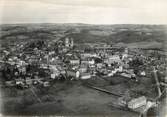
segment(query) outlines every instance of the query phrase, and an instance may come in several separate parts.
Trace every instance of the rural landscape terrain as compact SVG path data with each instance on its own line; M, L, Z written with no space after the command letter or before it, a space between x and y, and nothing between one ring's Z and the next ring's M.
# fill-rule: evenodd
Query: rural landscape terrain
M23 40L30 41L34 39L47 40L56 40L66 35L70 36L74 38L75 43L81 44L82 43L89 43L102 42L114 44L118 45L121 44L125 46L129 45L133 47L137 46L150 47L162 48L165 47L160 44L164 44L164 43L166 39L166 25L127 25L129 24L121 25L99 25L79 24L31 24L11 25L3 24L5 25L1 25L1 36L2 44L6 42L25 41Z
M159 115L159 117L163 117L165 114L167 78L167 61L166 57L167 53L167 25L139 25L135 24L103 25L99 25L76 23L58 24L46 23L44 24L6 24L0 25L0 79L1 93L0 102L2 102L1 107L1 113L5 115L89 115L112 115L118 117L151 117L154 115Z

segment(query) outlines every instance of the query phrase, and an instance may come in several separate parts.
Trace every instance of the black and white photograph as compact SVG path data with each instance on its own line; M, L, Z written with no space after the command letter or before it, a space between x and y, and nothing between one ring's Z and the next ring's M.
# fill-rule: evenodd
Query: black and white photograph
M34 116L38 117L43 116L63 117L74 116L86 116L126 117L167 117L167 60L167 0L0 0L0 116L4 117L9 116Z

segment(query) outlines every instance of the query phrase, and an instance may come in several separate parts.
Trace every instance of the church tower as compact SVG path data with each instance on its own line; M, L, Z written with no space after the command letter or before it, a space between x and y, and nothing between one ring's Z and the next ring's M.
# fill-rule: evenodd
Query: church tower
M65 40L65 47L70 47L70 42L68 37L66 37Z
M70 38L66 37L65 40L65 47L69 48L73 48L74 44L73 38Z
M74 44L73 38L71 38L70 40L70 42L71 40L70 47L73 48Z

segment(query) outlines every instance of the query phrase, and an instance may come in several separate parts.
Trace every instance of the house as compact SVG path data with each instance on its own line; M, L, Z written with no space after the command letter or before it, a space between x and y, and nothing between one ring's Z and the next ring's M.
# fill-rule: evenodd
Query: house
M28 76L25 80L25 83L28 85L32 85L33 83L33 79L32 79L29 77Z
M92 54L90 53L82 53L81 56L81 58L87 58L92 56Z
M44 87L49 87L50 85L51 84L47 81L43 82L43 84Z
M123 67L122 66L118 66L120 67L114 69L118 72L122 72L123 71Z
M127 78L135 78L136 76L133 72L132 74L130 73L121 73L120 75Z
M89 73L81 73L80 78L83 79L87 79L91 78L91 74Z
M55 54L55 51L51 51L50 53L49 51L49 55L51 55Z
M120 75L127 78L131 78L131 75L126 73L121 73Z
M84 64L88 65L89 63L89 61L87 60L81 60L81 64Z
M62 52L66 53L68 50L68 48L62 48L62 50L61 48Z
M94 59L92 59L87 62L91 65L96 63L95 62Z
M98 63L96 64L97 68L102 68L103 66L103 64L102 63Z
M120 67L114 69L108 73L108 76L112 76L118 72L122 72L123 71L123 67L122 66L118 66ZM123 73L123 75L124 75L124 74Z
M61 74L66 74L66 71L65 70L61 70L60 73Z
M50 77L52 78L50 79L55 79L56 78L56 74L52 73Z
M107 76L113 76L115 74L113 72L109 72Z
M16 85L23 84L24 85L23 81L24 83L24 80L22 79L15 79Z
M87 71L87 67L86 66L82 66L78 69L80 73L88 72Z
M128 54L127 53L123 53L122 55L122 59L124 59L128 58Z
M138 107L145 106L147 104L147 100L145 96L140 96L142 97L135 98L129 101L128 104L128 108L133 109L140 108Z
M52 71L51 78L55 75L56 76L57 76L61 73L60 72L56 66L57 65L51 65L49 66L51 73Z
M88 58L81 60L81 64L84 64L91 65L95 64L95 60L92 58Z
M80 64L80 60L78 59L71 59L70 62L70 64L74 65L79 64Z
M47 69L48 69L49 66L46 64L40 64L40 68Z
M75 70L70 69L66 71L67 76L69 77L73 77L78 79L80 75L80 72L76 70Z
M108 62L107 60L108 63L121 62L121 60L119 55L113 55L108 57Z
M26 67L24 66L22 66L18 68L19 72L24 73L26 73Z
M140 74L142 76L146 76L146 72L145 71L141 71Z

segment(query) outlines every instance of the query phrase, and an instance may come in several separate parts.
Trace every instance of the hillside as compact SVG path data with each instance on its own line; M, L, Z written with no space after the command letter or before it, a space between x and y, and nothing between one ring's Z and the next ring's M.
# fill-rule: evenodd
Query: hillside
M152 42L161 44L165 42L166 38L166 32L165 34L166 29L164 25L98 25L78 24L18 24L13 25L15 24L11 25L1 25L0 28L1 29L0 40L5 43L8 42L25 41L37 39L48 40L56 40L63 37L68 36L73 37L75 43L93 43L97 42L114 43L122 43L127 44L131 43L148 42L148 43Z

